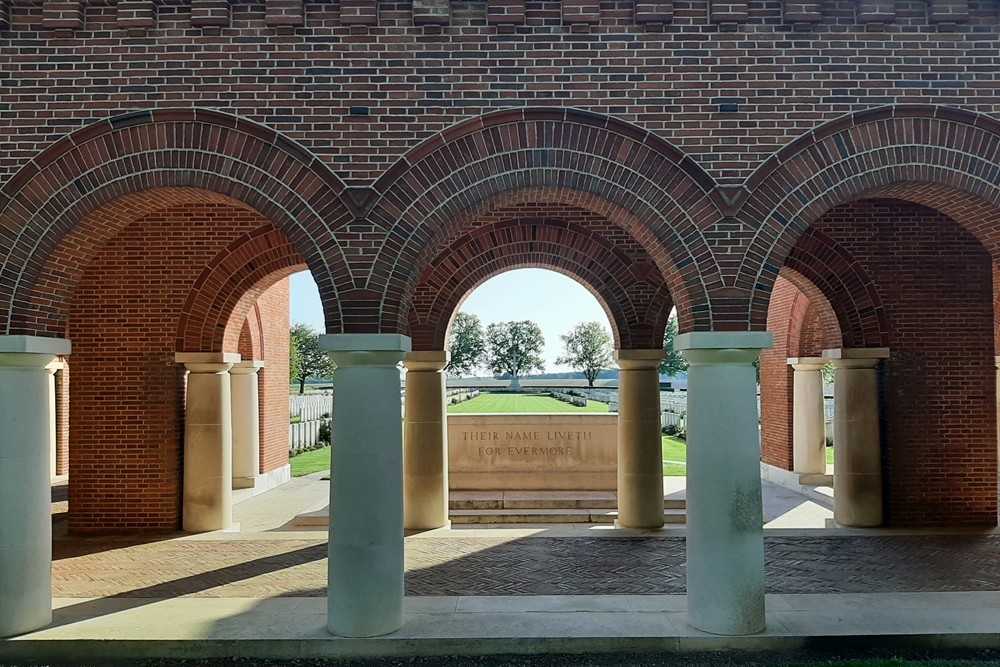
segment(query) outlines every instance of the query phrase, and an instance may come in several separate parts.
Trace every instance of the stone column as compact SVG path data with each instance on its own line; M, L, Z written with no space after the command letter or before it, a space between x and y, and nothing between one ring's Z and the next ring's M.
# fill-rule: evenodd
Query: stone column
M55 466L57 475L67 475L69 471L69 445L70 433L69 412L68 408L70 400L70 376L68 363L63 359L61 369L55 374L56 394L56 453Z
M763 528L760 468L761 449L754 363L762 349L773 344L770 332L695 332L678 335L675 345L688 359L687 468L687 595L688 622L694 628L719 635L747 635L765 630Z
M51 431L54 417L50 400L51 374L46 367L59 355L69 355L71 348L69 340L29 336L0 336L0 636L6 637L32 631L49 624L52 618L51 587L52 552L50 466Z
M647 350L616 350L616 362L619 368L618 459L618 525L627 528L653 529L662 527L664 520L663 475L658 366L665 354L663 349Z
M258 371L264 367L264 362L249 360L234 364L230 370L232 401L232 488L237 489L254 487L256 477L260 471L260 425Z
M410 338L396 334L336 334L320 336L320 349L328 351L337 368L334 379L334 411L332 429L332 460L330 492L328 562L328 606L327 629L333 634L346 637L377 636L393 632L403 625L403 518L402 447L399 363L410 349Z
M793 377L793 471L802 474L826 474L826 465L825 408L824 403L822 370L827 362L825 358L790 358L786 361L794 368Z
M55 478L57 474L57 431L56 408L57 403L56 384L56 374L64 365L58 361L54 361L44 367L49 375L48 382L48 410L50 415L49 432L49 468L50 480Z
M232 523L232 407L230 368L240 360L240 355L233 353L177 353L174 358L188 369L187 383L184 444L184 473L182 523L183 530L189 532L204 532L229 528Z
M407 369L404 410L403 468L404 498L404 528L414 530L434 529L449 526L448 501L448 452L445 398L445 374L443 370L450 358L449 352L424 351L407 353L403 361Z
M823 351L835 366L834 403L834 519L840 525L856 527L869 527L881 525L883 521L883 506L879 403L877 365L890 354L888 348L846 348Z

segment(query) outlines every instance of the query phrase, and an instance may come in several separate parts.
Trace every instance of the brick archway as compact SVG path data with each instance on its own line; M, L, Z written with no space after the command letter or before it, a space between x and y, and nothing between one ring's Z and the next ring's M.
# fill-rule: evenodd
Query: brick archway
M237 351L244 322L260 295L280 280L306 268L304 260L286 236L272 225L266 225L235 240L212 260L192 286L180 318L177 339L177 352L206 352Z
M806 230L825 213L838 205L864 198L883 197L901 199L939 210L958 222L980 240L996 257L1000 249L1000 238L992 231L1000 205L1000 177L995 164L1000 153L1000 122L972 112L937 106L903 105L863 111L825 124L785 146L757 169L745 183L746 199L738 204L737 218L751 223L757 231L747 247L739 280L755 285L749 316L751 328L764 329L769 293L779 269Z
M436 350L445 349L450 324L461 303L470 292L490 278L515 268L547 268L569 276L584 285L601 304L611 322L616 346L621 349L660 347L672 304L666 285L661 276L638 244L612 240L583 225L563 219L541 218L506 218L501 214L496 221L480 226L458 239L434 259L421 277L409 311L410 332L416 349ZM532 212L546 209L532 206Z
M888 345L889 335L888 318L877 289L864 267L846 250L834 240L819 230L809 229L800 238L788 256L781 274L812 301L811 294L818 297L817 302L827 301L836 315L842 346L847 347L883 347Z
M377 259L366 288L373 304L380 308L379 328L386 331L404 330L408 319L407 307L422 276L435 257L477 216L511 206L536 203L571 205L606 217L643 246L670 289L684 330L711 329L714 317L709 307L709 288L719 282L718 268L702 230L720 215L713 195L714 182L694 161L663 140L639 128L604 116L572 110L527 108L490 114L453 126L412 150L374 184L374 199L368 218L387 233L388 241Z
M773 347L761 351L760 369L762 462L791 471L793 464L793 371L786 361L793 357L820 357L823 349L842 347L840 326L832 305L820 289L802 274L785 265L776 281L769 304L768 329L774 336ZM813 275L821 275L814 270Z
M3 254L0 258L0 333L62 335L66 321L60 301L73 291L73 277L80 275L88 259L121 222L99 214L104 205L126 210L133 220L156 207L158 198L149 192L191 189L241 203L259 213L284 233L305 260L319 285L328 331L340 330L342 318L336 295L339 280L344 281L346 261L338 244L331 242L331 232L349 219L348 210L340 196L345 188L339 178L309 152L274 131L244 119L204 109L171 109L131 113L90 125L56 142L15 174L0 191L0 216L4 221ZM44 268L61 249L59 280L48 280ZM84 243L80 249L63 242L74 232ZM92 226L78 229L88 218Z

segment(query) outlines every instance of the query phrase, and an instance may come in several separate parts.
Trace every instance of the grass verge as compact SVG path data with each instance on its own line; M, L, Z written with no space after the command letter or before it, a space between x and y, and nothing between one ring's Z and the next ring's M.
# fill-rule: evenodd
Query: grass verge
M585 412L604 413L608 412L608 404L589 400L586 408L571 405L548 396L538 395L502 394L487 394L483 393L471 400L448 407L449 414L474 413L532 413Z
M290 459L291 473L293 477L299 477L317 472L329 470L331 466L331 447L327 446L322 448L302 453Z

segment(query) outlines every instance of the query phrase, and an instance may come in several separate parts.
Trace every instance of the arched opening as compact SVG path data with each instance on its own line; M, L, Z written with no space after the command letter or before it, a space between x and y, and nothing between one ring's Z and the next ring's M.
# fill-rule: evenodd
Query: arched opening
M52 305L65 315L66 334L75 344L69 363L74 375L69 388L69 531L76 533L119 533L178 530L182 517L185 459L185 367L174 359L178 353L229 355L254 371L253 407L247 412L234 404L231 414L251 420L256 452L240 477L279 482L288 463L288 275L306 263L285 236L258 212L235 200L191 188L151 192L140 200L160 204L133 209L130 204L138 198L123 198L99 208L76 227L50 261L59 266L62 254L79 248L84 237L89 251L73 277L66 302ZM101 227L101 220L114 220L114 227Z
M997 524L996 451L994 262L985 246L962 224L936 210L908 201L880 198L841 203L818 217L790 251L781 274L772 294L771 316L782 312L788 332L799 325L798 356L815 354L816 345L809 342L808 319L783 303L790 299L809 306L823 301L810 293L817 288L835 313L840 332L830 321L820 328L823 346L840 337L842 343L819 354L843 369L845 386L864 382L872 400L838 400L836 420L844 419L834 440L839 455L842 445L851 449L851 461L864 460L865 473L856 470L835 485L836 504L856 503L856 513L882 519L858 519L896 525ZM765 454L775 466L790 467L787 431L788 401L776 400L763 425ZM785 336L790 358L795 336ZM768 321L780 334L782 322ZM778 358L770 372L780 375ZM872 420L857 416L871 411Z

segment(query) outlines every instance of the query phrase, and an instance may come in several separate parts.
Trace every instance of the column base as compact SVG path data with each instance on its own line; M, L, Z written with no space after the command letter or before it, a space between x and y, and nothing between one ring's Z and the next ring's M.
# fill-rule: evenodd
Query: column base
M234 495L234 504L260 494L277 487L291 480L291 469L289 463L274 470L249 477L233 477L232 489L243 492L238 499ZM248 489L251 493L246 495Z

